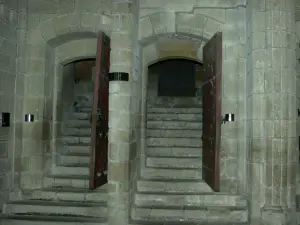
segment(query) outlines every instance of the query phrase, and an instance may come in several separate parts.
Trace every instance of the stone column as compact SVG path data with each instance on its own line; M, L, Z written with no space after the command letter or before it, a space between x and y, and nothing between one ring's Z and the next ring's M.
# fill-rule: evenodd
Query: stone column
M128 81L111 81L109 85L109 141L108 178L108 225L119 225L128 224L129 214L129 209L130 177L130 156L129 158L131 135L130 106L130 100L131 94L130 85ZM130 77L132 68L132 44L131 40L132 34L132 12L131 14L132 3L120 0L112 1L112 22L111 43L110 72L125 72L129 73L129 81Z
M292 213L295 209L295 189L297 157L296 146L297 142L296 135L296 77L295 68L296 58L295 51L296 47L295 36L295 4L294 0L266 0L264 1L250 1L248 12L251 11L251 15L248 23L251 27L248 31L252 29L249 40L251 48L250 53L250 61L252 64L252 69L249 75L251 79L252 88L251 92L252 120L252 143L250 147L252 182L252 209L260 208L260 219L257 217L262 225L272 225L295 224L291 223L292 217ZM256 224L259 222L252 220L252 224Z

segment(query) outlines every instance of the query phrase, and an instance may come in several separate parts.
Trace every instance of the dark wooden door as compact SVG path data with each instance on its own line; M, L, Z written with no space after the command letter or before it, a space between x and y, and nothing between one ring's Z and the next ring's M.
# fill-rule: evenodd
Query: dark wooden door
M89 187L90 189L94 189L106 183L107 183L108 153L108 97L109 91L108 76L109 70L110 48L110 39L107 35L100 31L97 43L96 66L95 76L94 81L94 87L93 102L91 120L92 125L91 140L90 170Z
M203 82L203 125L202 136L203 146L202 169L202 173L203 179L214 191L219 192L220 190L220 152L221 130L222 115L221 114L221 101L222 93L221 89L222 81L222 32L217 32L206 44L203 49L203 65L204 69Z

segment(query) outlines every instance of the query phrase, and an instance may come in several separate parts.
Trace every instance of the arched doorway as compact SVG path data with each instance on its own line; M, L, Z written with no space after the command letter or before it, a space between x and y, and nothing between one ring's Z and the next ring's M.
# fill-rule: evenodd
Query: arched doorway
M146 167L158 169L169 169L171 178L181 179L185 176L189 179L202 179L202 145L201 141L202 131L202 103L201 88L201 78L203 71L201 63L195 61L182 58L173 58L159 61L153 64L148 67L148 72L146 114Z
M60 177L70 178L78 176L84 177L88 177L90 172L89 172L91 136L91 124L90 120L93 101L93 90L94 88L93 79L95 71L95 58L86 58L88 59L77 60L64 65L63 64L60 88L57 93L56 113L58 122L59 121L56 134L56 152L56 165L53 169L53 174Z

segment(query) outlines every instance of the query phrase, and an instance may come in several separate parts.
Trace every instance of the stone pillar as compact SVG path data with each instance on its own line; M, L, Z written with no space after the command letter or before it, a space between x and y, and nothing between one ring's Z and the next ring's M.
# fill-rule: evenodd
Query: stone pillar
M130 85L128 81L112 81L109 85L109 150L108 169L108 225L119 225L128 224L129 214L129 195L131 186L130 183L130 156L129 158L131 135L130 106L130 100L131 94ZM110 72L125 72L129 73L129 80L132 69L132 44L131 40L132 34L132 15L131 10L132 6L132 2L125 2L121 0L112 1L112 22L111 43Z
M296 137L296 77L295 68L296 58L295 51L296 47L295 36L295 0L280 1L276 0L254 1L250 0L247 11L249 16L248 27L249 38L250 54L249 61L253 67L248 71L251 82L251 94L252 125L251 134L252 138L249 150L250 154L252 182L252 208L255 215L256 209L260 209L256 216L256 221L252 219L252 224L258 224L258 219L262 225L277 225L294 224L292 213L295 209L295 191L297 166Z

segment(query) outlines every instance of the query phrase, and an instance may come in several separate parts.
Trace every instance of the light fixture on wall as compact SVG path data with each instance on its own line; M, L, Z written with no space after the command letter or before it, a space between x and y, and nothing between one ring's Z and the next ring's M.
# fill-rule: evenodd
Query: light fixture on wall
M113 72L108 74L109 81L129 81L129 73L123 72Z
M0 115L0 121L1 127L9 127L10 125L10 113L8 112L2 112Z
M34 122L34 115L32 114L25 114L25 122Z
M227 122L233 122L234 120L234 114L230 113L229 114L225 114L222 119L222 122L220 123L225 124Z

